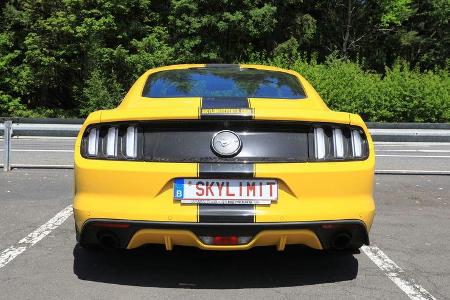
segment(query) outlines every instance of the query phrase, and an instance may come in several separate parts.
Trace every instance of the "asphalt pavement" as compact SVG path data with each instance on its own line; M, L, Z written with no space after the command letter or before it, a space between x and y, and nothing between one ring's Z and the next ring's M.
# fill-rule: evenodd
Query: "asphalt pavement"
M245 252L204 252L193 248L177 247L171 252L166 252L163 247L153 246L126 252L87 252L76 245L70 206L73 195L73 170L35 169L18 168L8 173L0 171L0 281L0 299L113 299L118 298L133 299L148 298L169 299L173 298L192 299L296 299L300 298L329 299L409 299L450 299L450 291L450 176L434 175L377 175L375 179L375 194L377 213L370 236L372 245L390 259L381 256L381 263L363 251L359 253L333 253L317 251L297 246L288 246L284 252L278 252L273 248L260 248ZM376 143L377 170L450 170L450 144ZM69 165L73 163L73 139L22 139L13 140L13 150L24 150L13 152L13 163L31 165L48 164ZM426 291L415 296L407 291L409 286L417 286ZM30 150L67 150L62 152Z

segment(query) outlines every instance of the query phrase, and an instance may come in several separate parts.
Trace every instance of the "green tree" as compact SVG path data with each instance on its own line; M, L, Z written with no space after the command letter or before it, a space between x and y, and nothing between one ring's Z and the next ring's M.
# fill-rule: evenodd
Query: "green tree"
M176 63L197 63L216 62L229 63L263 59L287 67L309 58L318 68L346 76L351 73L358 78L366 77L375 82L372 70L378 73L381 79L393 73L395 62L402 59L415 74L417 68L425 74L430 70L435 74L424 78L436 82L435 76L449 80L439 69L448 70L450 45L450 2L446 0L318 0L275 0L269 1L255 0L88 0L5 0L0 2L0 114L57 116L78 114L85 115L88 111L117 103L136 78L149 68ZM330 57L343 61L343 65L330 64ZM332 96L339 105L354 105ZM367 112L369 118L374 114Z

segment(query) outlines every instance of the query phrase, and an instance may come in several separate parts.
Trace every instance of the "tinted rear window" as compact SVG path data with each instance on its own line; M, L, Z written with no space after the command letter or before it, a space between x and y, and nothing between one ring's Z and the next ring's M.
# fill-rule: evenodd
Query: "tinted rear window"
M299 82L295 76L287 73L272 71L243 68L206 68L197 68L174 70L161 71L150 75L146 83L143 93L144 97L160 98L177 97L227 97L271 98L292 99L305 98L305 94Z

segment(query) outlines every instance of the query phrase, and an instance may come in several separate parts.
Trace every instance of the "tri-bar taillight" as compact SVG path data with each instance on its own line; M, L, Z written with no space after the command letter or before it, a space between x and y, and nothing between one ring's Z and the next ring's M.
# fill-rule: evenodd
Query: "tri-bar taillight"
M314 153L314 159L317 161L354 160L359 160L367 158L369 152L367 139L362 129L357 127L324 125L319 127L313 127L313 133L314 139L313 143Z
M99 125L95 126L90 126L86 131L82 139L81 152L82 156L89 158L124 160L138 160L142 154L142 147L141 143L142 130L139 126L131 125L124 126L122 125Z

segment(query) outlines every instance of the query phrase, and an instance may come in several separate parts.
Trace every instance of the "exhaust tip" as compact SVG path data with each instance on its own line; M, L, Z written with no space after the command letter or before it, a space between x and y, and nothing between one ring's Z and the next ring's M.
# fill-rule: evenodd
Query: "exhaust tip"
M338 250L342 250L346 249L350 246L352 238L352 237L349 233L345 232L340 232L333 237L332 242L332 247Z
M107 249L114 249L119 248L120 244L120 242L116 235L114 233L110 232L100 232L98 235L98 239L101 246Z

